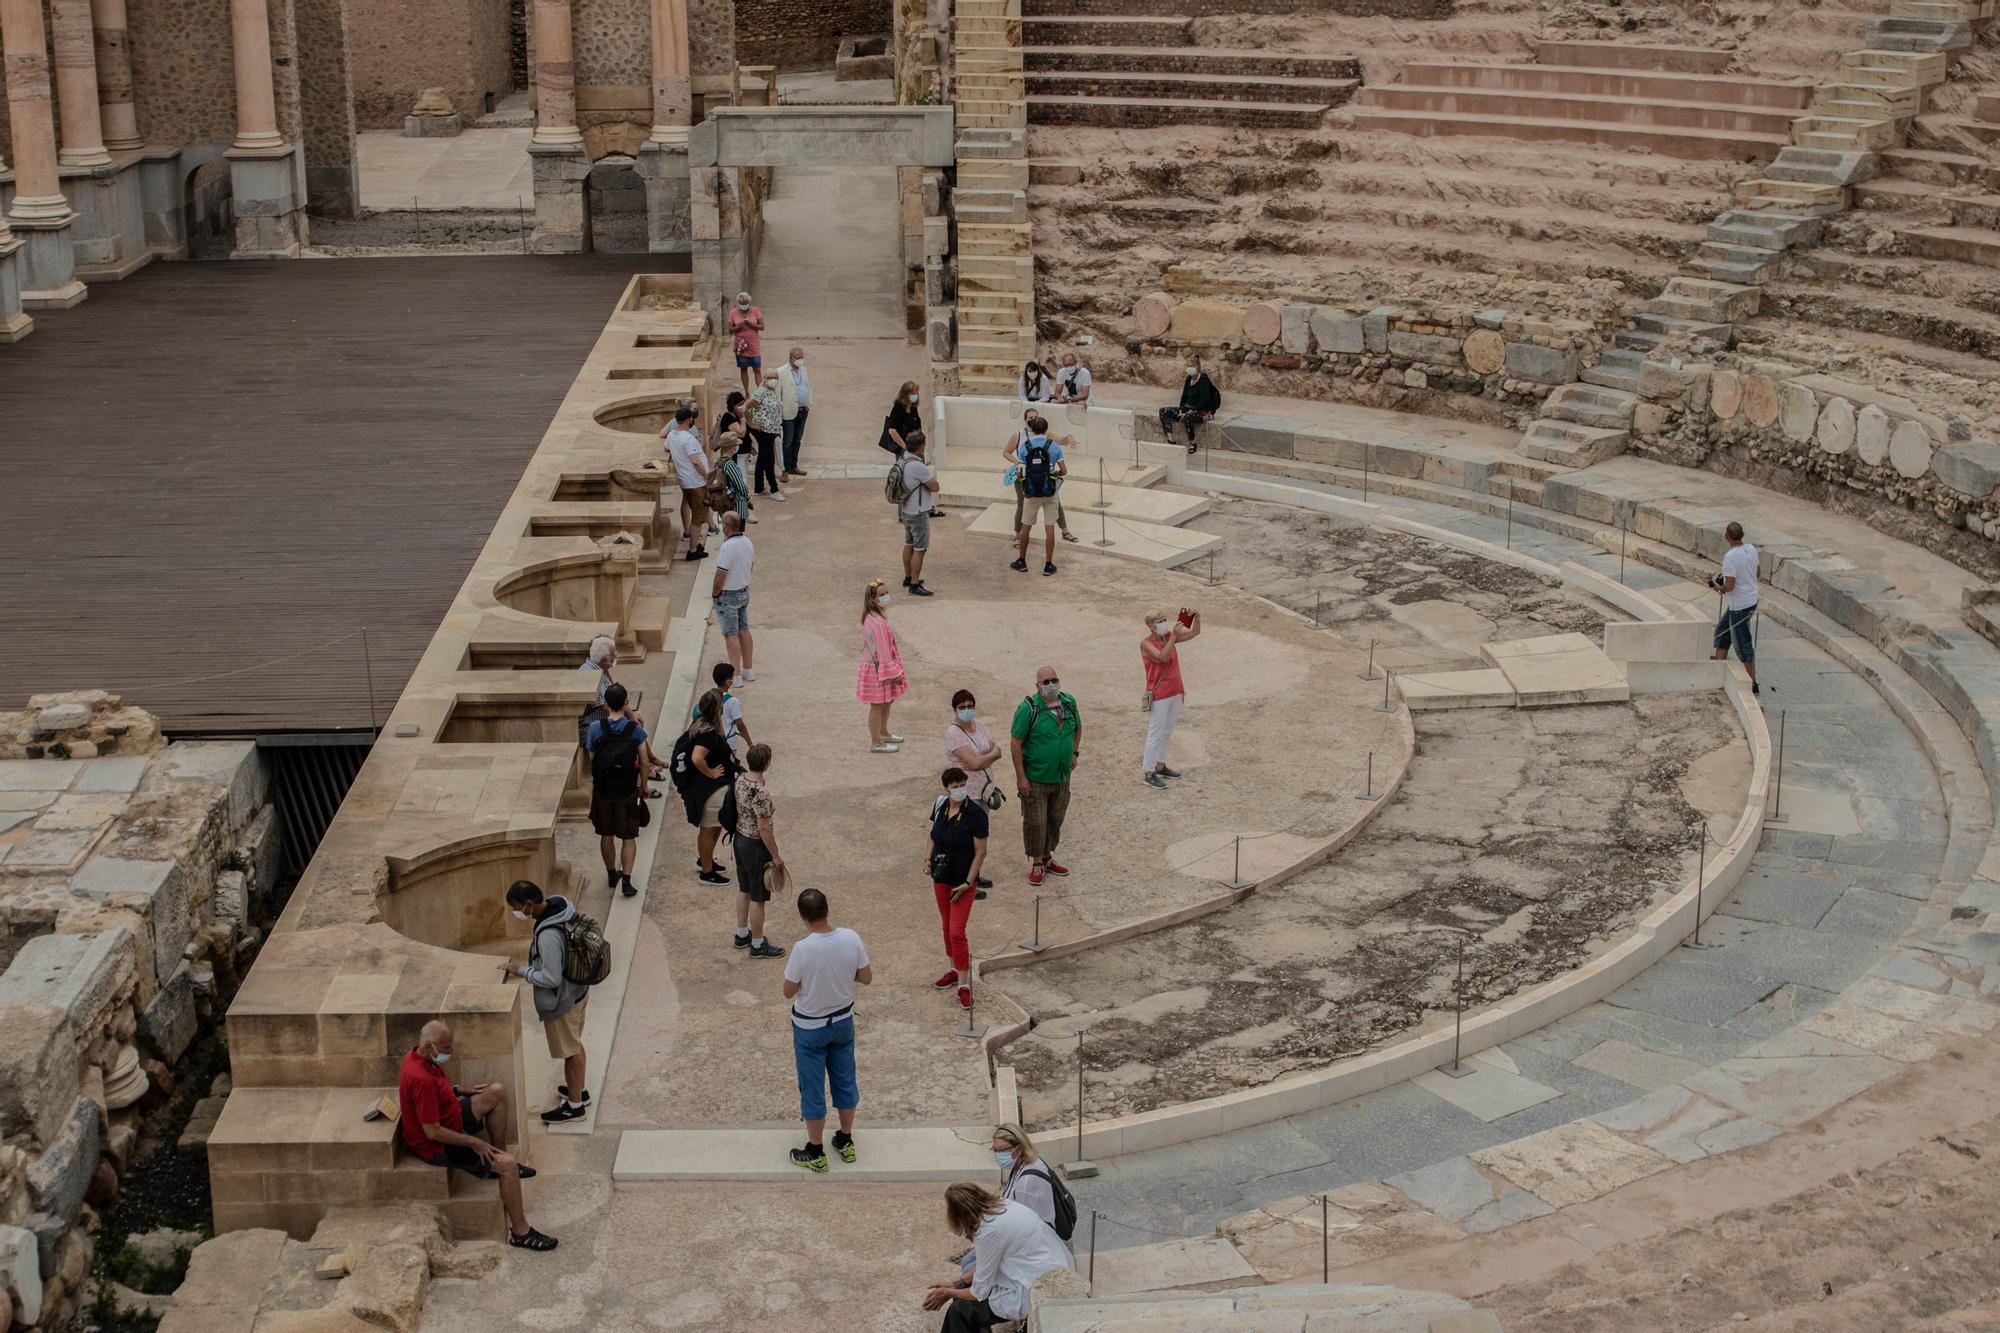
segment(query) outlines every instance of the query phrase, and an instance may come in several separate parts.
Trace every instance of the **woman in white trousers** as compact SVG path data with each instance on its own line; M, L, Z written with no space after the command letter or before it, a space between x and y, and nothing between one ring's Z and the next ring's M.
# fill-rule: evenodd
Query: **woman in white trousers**
M1167 779L1182 776L1166 762L1172 734L1184 708L1185 694L1178 656L1178 645L1198 636L1202 627L1199 613L1182 609L1177 616L1166 610L1147 611L1145 618L1148 633L1140 644L1146 681L1145 703L1148 715L1147 738L1142 759L1142 779L1150 788L1165 789Z

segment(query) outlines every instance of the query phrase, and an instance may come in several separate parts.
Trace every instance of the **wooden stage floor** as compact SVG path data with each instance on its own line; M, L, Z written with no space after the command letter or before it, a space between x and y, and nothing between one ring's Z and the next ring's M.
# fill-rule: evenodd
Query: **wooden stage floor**
M0 350L0 706L18 707L28 693L94 687L117 690L180 734L365 729L370 725L369 661L378 716L396 699L631 273L674 267L642 255L444 257L154 264L121 283L97 284L76 310L40 314L29 338Z

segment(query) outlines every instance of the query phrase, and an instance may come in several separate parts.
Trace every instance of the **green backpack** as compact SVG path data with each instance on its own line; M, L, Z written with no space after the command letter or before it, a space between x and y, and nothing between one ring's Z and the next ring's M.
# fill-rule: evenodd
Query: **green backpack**
M559 924L564 946L562 970L563 979L570 984L588 987L602 983L608 976L610 964L609 947L598 923L588 915L576 914Z

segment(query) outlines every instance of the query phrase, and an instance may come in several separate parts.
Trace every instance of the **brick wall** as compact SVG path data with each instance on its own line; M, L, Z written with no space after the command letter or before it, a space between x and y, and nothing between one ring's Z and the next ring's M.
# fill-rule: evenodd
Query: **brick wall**
M355 116L360 129L400 128L418 93L426 87L444 87L454 106L469 121L483 112L485 92L505 97L513 85L509 64L511 26L507 0L436 0L418 7L401 0L349 0L348 17Z
M737 54L740 63L776 65L782 71L831 68L840 38L853 35L889 35L893 26L892 0L735 0Z

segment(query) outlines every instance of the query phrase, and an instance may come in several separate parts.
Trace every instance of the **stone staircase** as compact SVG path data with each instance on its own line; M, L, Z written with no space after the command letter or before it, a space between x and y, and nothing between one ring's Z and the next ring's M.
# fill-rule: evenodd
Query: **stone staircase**
M1718 72L1726 54L1673 46L1565 41L1540 43L1535 64L1475 64L1450 61L1413 61L1403 67L1397 83L1367 87L1355 100L1356 127L1423 135L1480 135L1536 141L1572 141L1613 148L1646 150L1686 159L1769 160L1787 144L1792 121L1809 103L1814 91L1806 81L1761 79Z
M1026 106L1022 65L1020 0L954 0L957 134L952 202L958 257L956 309L958 379L963 393L1012 395L1022 363L1034 356L1035 330L1031 228L1027 214Z

